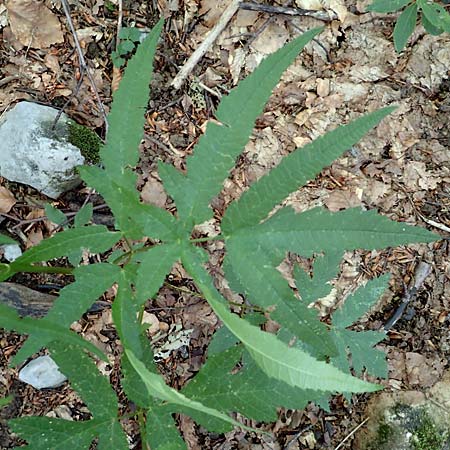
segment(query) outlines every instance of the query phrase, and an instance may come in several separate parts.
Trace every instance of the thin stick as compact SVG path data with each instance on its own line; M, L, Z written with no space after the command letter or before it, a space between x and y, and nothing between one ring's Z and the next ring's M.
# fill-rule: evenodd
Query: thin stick
M242 2L239 7L242 9L263 12L273 14L277 14L293 16L305 16L310 17L326 22L330 22L338 17L331 15L325 12L292 7L278 6L269 5L250 2Z
M405 292L401 302L399 306L393 315L385 325L383 329L386 334L399 320L402 316L404 311L409 303L415 299L417 295L417 291L421 288L425 280L431 272L432 268L431 265L425 262L421 261L416 268L412 284Z
M171 84L174 88L178 90L192 71L199 61L205 54L230 21L239 8L240 4L240 0L233 0L226 9L214 27L208 34L205 39L189 58L174 79Z
M123 13L123 5L122 0L119 0L118 3L118 14L117 27L116 46L116 50L117 52L119 47L120 41L120 35L122 27Z
M61 0L64 12L71 32L74 40L75 46L79 61L81 75L86 74L90 83L96 99L98 105L101 113L103 117L105 126L105 134L108 135L108 127L107 116L94 80L90 72L82 51L75 29L70 13L70 8L67 0ZM62 113L62 110L59 112Z
M360 428L370 419L368 418L367 418L362 422L349 433L334 450L339 450L348 439Z

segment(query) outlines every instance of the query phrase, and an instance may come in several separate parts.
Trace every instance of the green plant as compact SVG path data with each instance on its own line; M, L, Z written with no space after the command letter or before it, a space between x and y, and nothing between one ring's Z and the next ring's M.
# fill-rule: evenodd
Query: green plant
M421 410L420 413L419 422L418 426L414 429L412 439L412 448L415 450L440 450L444 448L444 445L448 439L448 432L437 426L430 416L425 410Z
M68 138L69 142L79 148L81 153L85 158L87 163L98 164L100 161L99 151L102 144L100 137L92 130L84 126L71 121L68 126L69 134Z
M142 37L142 33L138 28L132 27L127 27L121 29L118 36L119 42L116 50L112 52L111 56L113 63L115 67L122 67L125 63L125 57L129 55L133 52L136 47L136 44L140 41Z
M101 226L82 226L64 230L32 248L10 264L0 264L0 279L6 279L18 271L71 273L76 281L64 288L46 317L39 320L21 319L14 311L0 305L0 327L28 334L28 339L12 361L15 365L45 346L93 414L90 421L73 422L43 417L24 417L8 421L12 429L35 449L62 448L86 449L98 437L98 448L129 448L117 415L118 401L106 378L100 374L88 352L106 360L99 350L68 329L107 289L117 282L117 293L111 313L124 350L121 362L122 386L129 399L135 404L143 442L155 450L186 449L171 416L176 412L187 414L211 431L224 432L235 426L245 427L230 417L229 412L238 412L261 422L276 419L276 407L302 408L311 399L326 406L327 397L334 392L370 392L381 387L352 376L347 352L355 353L354 369L360 374L364 366L373 375L386 375L385 359L375 352L376 360L372 360L371 347L382 338L379 334L358 334L345 329L372 305L387 283L385 277L374 280L334 315L332 327L320 321L308 303L322 295L326 282L333 278L344 250L434 241L439 237L425 230L394 222L371 211L355 209L331 213L321 207L297 214L287 206L268 216L287 195L318 174L394 109L381 109L340 127L291 154L226 209L219 236L192 238L193 228L214 216L209 204L218 193L247 142L255 122L284 70L320 29L309 31L263 61L258 68L222 101L216 113L187 162L187 175L162 162L158 166L165 188L177 204L177 215L139 201L135 172L152 72L142 67L152 61L162 24L158 23L130 61L110 109L107 143L100 150L102 165L80 167L81 178L104 197L116 219L116 232ZM159 372L141 321L146 301L155 296L175 262L180 260L224 326L216 332L208 350L208 359L200 371L180 392L168 386ZM258 313L238 315L230 312L227 300L218 292L207 270L208 254L201 243L219 238L227 244L223 269L234 291L243 293ZM277 269L288 251L315 258L312 277L298 273L300 301ZM115 246L108 262L70 267L41 266L37 264L84 249L92 253L103 253ZM276 336L260 329L268 315L282 326ZM152 245L136 242L145 236L151 238ZM11 238L3 236L0 241L11 242Z
M421 22L426 31L433 35L439 35L444 32L450 32L450 15L443 6L434 1L428 0L375 0L366 10L381 13L388 13L403 10L399 17L394 28L394 44L397 52L402 51L405 47L416 26L418 14L421 13Z

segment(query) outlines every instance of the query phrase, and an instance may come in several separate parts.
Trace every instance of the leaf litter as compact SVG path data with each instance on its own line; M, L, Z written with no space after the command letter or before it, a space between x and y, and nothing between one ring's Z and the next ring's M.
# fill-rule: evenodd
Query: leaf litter
M366 2L340 1L333 8L342 21L334 21L320 36L321 48L316 42L310 45L283 77L268 105L238 166L214 205L219 216L229 202L294 148L361 113L393 103L401 105L394 116L304 188L291 196L288 202L297 210L305 210L322 202L334 211L355 204L376 208L393 219L422 224L421 216L450 227L450 168L448 152L449 140L445 110L449 100L447 36L434 37L418 35L411 52L398 55L393 50L390 24L360 14ZM365 330L379 329L394 309L419 260L432 262L433 271L412 306L412 317L402 320L381 347L389 353L393 389L428 386L437 381L445 368L450 350L450 339L447 333L450 308L450 267L448 263L448 246L445 241L431 246L410 245L408 249L366 253L358 251L347 253L342 270L333 284L335 294L320 309L325 316L341 296L369 278L387 272L392 273L391 298L381 302L370 317L362 322ZM161 158L183 168L184 158L201 133L202 124L210 117L217 99L204 89L205 108L200 110L177 100L164 83L175 75L173 63L180 65L215 23L218 11L217 2L202 1L199 8L207 14L202 20L195 19L198 8L195 2L161 2L164 14L172 19L173 27L157 60L161 68L155 80L150 108L155 114L153 140L143 140L138 182L150 192L158 191L154 178L156 159ZM323 24L311 18L276 18L258 35L268 16L241 9L195 71L206 87L225 91L260 63L268 44L274 47L298 33L299 29ZM2 112L18 99L34 99L59 105L75 91L78 61L58 40L58 31L54 32L50 50L41 51L47 41L35 42L36 47L28 54L12 23L1 22L11 58L1 69L2 78L11 79L0 87L0 107ZM290 409L281 413L291 419L276 424L276 439L268 441L241 431L228 432L225 438L210 436L192 426L182 425L195 445L213 449L222 442L223 448L277 448L289 442L291 448L334 448L364 416L364 402L349 403L340 396L332 401L330 414L310 404L294 421ZM188 360L172 357L167 363L178 371L173 382L182 384L202 363L204 350L216 325L209 307L193 294L174 291L166 287L158 294L153 312L160 324L182 323L185 329L194 328ZM115 34L116 17L97 1L95 16L84 1L72 7L83 47L90 60L93 74L104 97L110 96L107 79L110 73L108 43ZM101 118L88 84L84 81L77 95L70 102L69 115L92 127L100 127ZM117 355L117 337L106 317L92 330L95 315L90 315L74 327L104 344L108 355ZM36 193L18 186L13 192L18 201L25 201L26 208L11 206L10 211L20 223L42 208L35 201ZM70 403L71 391L65 387L62 392L49 393L45 398L54 398L48 405L37 401L33 412L52 411L61 401ZM48 232L43 222L21 224L24 239L31 245ZM147 11L132 1L127 12L129 18L143 25ZM70 193L59 205L70 211L79 206L85 193ZM213 247L219 284L226 288L220 277L223 249ZM190 280L175 272L171 283L189 289ZM28 388L21 398L32 406L35 394ZM321 8L321 2L303 2L297 1L299 7ZM2 383L2 392L10 390L12 379L7 370L7 378ZM62 12L54 9L52 15L64 24ZM80 406L70 406L70 413L76 419ZM185 40L182 49L176 47L180 34ZM110 374L118 380L117 367L112 365ZM196 315L211 318L198 325ZM314 428L298 435L308 425ZM37 279L27 281L35 288Z

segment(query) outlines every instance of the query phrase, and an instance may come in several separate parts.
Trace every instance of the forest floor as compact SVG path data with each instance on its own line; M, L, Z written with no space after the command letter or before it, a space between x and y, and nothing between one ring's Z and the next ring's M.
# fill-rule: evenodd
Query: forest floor
M130 0L123 3L123 27L151 28L162 14L167 21L158 50L138 173L142 200L173 209L172 201L164 194L157 172L157 160L164 160L183 170L185 160L217 106L219 98L256 67L262 58L305 30L318 26L326 27L287 70L258 121L250 141L219 198L213 204L217 218L222 216L227 204L288 153L326 132L363 114L388 105L398 105L397 110L340 159L287 200L298 212L322 204L333 211L356 206L376 210L391 219L425 227L442 235L443 240L427 245L410 245L382 251L354 251L346 254L332 293L318 307L324 317L347 294L368 279L386 272L392 275L388 292L358 327L376 331L385 325L398 308L420 262L427 262L433 268L402 317L389 332L380 347L387 353L389 369L386 391L426 389L441 379L450 364L450 261L449 257L450 197L449 117L450 107L450 36L429 36L418 26L404 52L396 54L391 37L396 15L376 15L363 12L370 1L337 0L329 2L335 20L328 22L309 17L276 14L240 9L179 90L169 85L190 54L198 47L231 0L164 0L141 2ZM48 0L42 4L42 30L30 42L26 15L37 14L25 0L12 0L0 9L0 115L21 99L60 107L68 101L65 113L102 134L103 118L86 76L77 91L81 68L62 7ZM225 435L209 434L187 417L179 416L178 425L190 449L334 449L368 416L367 404L372 395L354 395L351 402L339 395L332 399L329 413L312 404L302 411L280 409L278 422L262 426L273 434L258 435L238 429ZM208 342L218 323L207 304L193 295L165 286L146 310L153 329L163 340L189 329L189 344L169 353L164 362L164 374L173 387L181 387L202 366ZM117 0L81 0L71 5L72 19L98 91L107 110L111 101L112 89L120 80L120 71L112 69L111 54L117 34L118 15ZM86 418L87 409L67 384L58 389L39 391L17 381L17 371L9 368L7 363L22 341L16 334L1 334L0 339L0 396L14 394L14 402L0 411L0 419L29 415L50 415L78 420ZM31 247L47 236L52 228L43 211L47 199L29 187L3 181L14 200L1 217L0 228L19 234L25 247ZM109 354L117 357L119 350L109 308L100 312L86 315L73 327ZM82 185L52 203L66 213L79 210L89 191ZM13 281L41 291L47 284L65 284L61 277L19 275ZM192 285L181 266L174 268L167 281L177 288ZM110 378L122 401L118 364L100 368ZM0 448L11 448L19 442L0 422ZM141 449L135 422L126 419L124 426L131 439L130 448ZM223 248L210 247L218 267L223 255ZM98 212L97 220L110 221L108 210ZM355 449L352 435L340 448ZM90 196L95 205L103 204L101 198ZM103 300L110 302L114 292L107 292ZM296 2L278 2L282 5L294 7Z

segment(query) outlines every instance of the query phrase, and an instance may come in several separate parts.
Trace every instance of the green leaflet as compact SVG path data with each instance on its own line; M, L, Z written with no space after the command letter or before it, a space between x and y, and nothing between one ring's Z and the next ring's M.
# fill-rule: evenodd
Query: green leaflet
M387 378L387 366L384 353L372 347L385 338L385 333L376 331L370 331L358 332L345 329L359 319L373 307L386 289L390 276L386 275L370 281L364 287L360 288L352 295L347 298L342 308L335 311L332 317L332 325L331 334L337 346L339 351L337 356L331 358L332 363L343 371L350 372L350 367L354 369L357 374L361 374L365 367L371 375L384 378ZM350 365L347 353L348 349L351 355L351 365Z
M45 205L45 213L48 219L52 222L58 225L62 225L62 224L67 222L67 218L65 214L61 211L49 203Z
M394 35L393 33L395 49L398 52L402 51L406 45L409 38L412 34L415 28L417 19L417 14L418 10L417 3L413 3L406 8L401 14L398 19L394 28Z
M366 211L359 208L352 208L334 213L322 208L316 208L297 214L290 206L281 209L270 218L261 224L236 231L227 237L226 244L236 246L249 242L270 254L275 252L283 258L288 250L306 257L319 252L351 250L360 248L369 249L376 249L416 242L434 242L439 236L425 229L408 225L404 223L394 222L372 210Z
M273 335L262 331L257 327L251 325L246 321L229 312L224 304L225 301L212 284L210 277L202 266L203 255L198 247L184 250L182 258L183 265L194 278L198 286L205 296L216 314L232 332L235 336L239 338L257 364L268 376L284 382L294 387L323 391L370 392L380 389L380 387L347 375L330 365L317 360L301 350L288 346Z
M327 283L337 275L339 269L339 265L343 255L342 251L329 251L322 255L316 255L314 259L312 277L297 266L294 269L294 273L296 281L296 285L299 291L302 300L307 304L314 302L330 293L331 289L331 285Z
M168 386L164 381L161 375L150 372L145 366L131 351L126 349L125 352L131 364L142 379L146 387L148 394L151 396L189 410L199 411L203 413L208 414L229 424L243 428L248 428L233 419L227 415L215 409L206 406L197 401L188 398L180 392Z
M136 279L136 302L138 306L143 305L146 300L150 299L158 292L164 281L166 276L170 272L173 265L179 257L180 252L179 245L175 244L165 244L152 247L143 253L138 253L132 261L139 261Z
M180 434L174 422L172 415L172 410L158 405L148 409L147 413L146 430L146 439L147 443L152 450L188 450L187 446Z
M20 271L24 266L32 263L44 261L63 256L69 252L83 248L93 253L99 253L110 249L121 237L121 233L108 231L106 227L100 225L94 226L70 229L61 232L43 241L29 250L11 264L11 268L16 271Z
M143 355L140 333L140 325L138 322L138 314L139 310L136 303L131 284L135 281L130 268L131 264L121 271L121 276L118 284L118 291L112 307L112 317L121 341L124 347L129 349L142 359Z
M395 109L389 106L357 119L347 125L339 127L300 149L296 150L287 156L272 170L253 184L239 199L231 203L225 213L222 223L222 229L225 235L231 235L239 229L253 226L266 218L272 209L294 191L318 174L324 168L329 165L345 151L349 149L361 139L370 129L374 127L385 117Z
M17 244L17 242L8 236L1 233L0 234L0 245L6 245L13 244Z
M120 88L115 92L111 109L108 117L109 129L107 137L107 144L102 148L100 153L102 162L109 176L117 181L123 186L135 191L135 184L123 185L123 175L127 168L135 166L139 157L138 148L142 137L145 120L144 116L148 101L150 90L149 86L152 76L153 61L160 33L163 26L163 20L160 20L157 25L153 28L143 43L139 45L135 55L129 62L120 84Z
M264 106L282 74L292 62L305 45L319 33L322 29L314 29L305 33L262 61L260 65L227 96L223 98L217 110L216 117L220 124L209 122L205 134L200 138L193 155L187 159L187 177L176 173L173 168L168 168L160 164L160 175L169 193L176 202L179 215L183 221L188 221L192 224L203 222L211 217L209 203L221 190L225 179L235 164L235 160L247 143L256 119L263 111Z
M366 10L381 13L387 13L394 12L400 9L409 4L413 0L374 0L367 8Z
M299 300L280 273L276 268L281 262L284 255L274 259L272 252L260 247L258 243L249 239L229 239L227 243L225 274L228 278L227 268L232 266L234 274L239 281L240 286L244 286L244 293L252 303L268 308L271 307L275 310L269 314L273 319L290 330L292 334L313 347L319 355L328 355L336 353L336 349L325 325L318 320L316 310L308 308L308 304ZM258 263L249 266L249 257Z
M124 450L128 449L128 442L117 418L118 405L116 396L107 379L99 373L95 364L89 357L75 347L59 341L53 341L49 346L53 358L61 370L69 379L72 387L76 390L87 405L93 417L91 421L73 422L60 419L41 417L26 417L10 420L9 425L13 431L29 443L29 448L36 450L46 450L60 448L64 448L80 450L88 450L93 440L98 436L99 442L97 448Z
M419 0L418 3L419 8L423 11L423 16L426 20L424 23L428 22L431 26L426 29L430 28L433 35L439 34L438 30L442 32L450 32L450 15L444 7L436 3L429 3L425 0Z
M140 204L139 195L135 188L131 188L127 185L135 185L137 177L133 172L129 171L125 172L122 178L130 179L124 186L109 178L106 171L97 167L89 166L79 167L80 174L85 182L90 186L95 187L104 198L110 207L117 222L118 228L131 239L138 239L145 235L151 237L160 239L175 238L177 234L174 217L166 211L151 205Z
M106 356L90 342L84 340L75 333L57 324L55 324L45 319L38 319L27 317L21 318L15 310L4 305L0 304L0 328L12 331L16 331L23 334L32 334L46 342L56 340L77 346L85 349L91 352L103 360L108 361Z
M56 300L46 316L46 320L55 324L61 327L69 328L72 323L79 319L104 292L119 278L120 270L116 265L100 263L87 266L80 266L74 270L75 282L62 289L59 296ZM41 348L46 346L50 339L45 340L41 334L30 333L30 335L25 343L13 359L13 364L19 364L32 354L36 352Z
M76 227L80 227L86 225L92 220L93 214L93 207L92 203L88 203L84 205L83 205L80 209L75 216L74 221L74 226Z
M247 357L242 367L237 373L233 374L231 372L242 358L243 350L242 346L235 346L209 357L200 371L181 392L188 397L199 401L208 406L219 408L221 411L238 412L257 421L271 422L277 419L276 408L282 405L287 408L302 409L315 396L313 392L292 387L285 383L269 377L257 366L251 358Z

